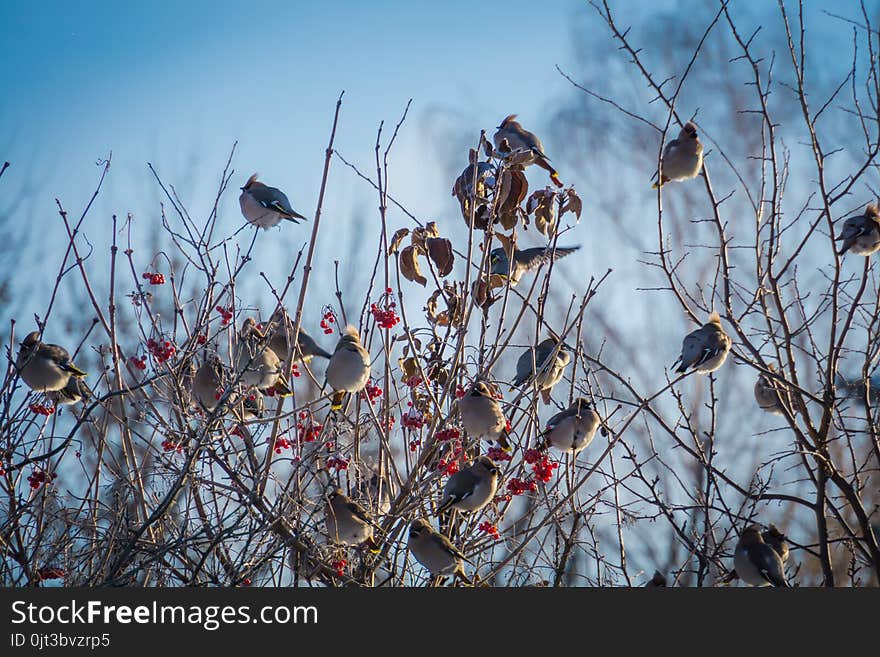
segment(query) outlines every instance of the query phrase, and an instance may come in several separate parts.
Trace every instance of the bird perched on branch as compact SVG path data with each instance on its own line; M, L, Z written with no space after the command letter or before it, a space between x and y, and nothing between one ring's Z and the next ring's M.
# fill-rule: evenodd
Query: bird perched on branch
M267 333L270 337L269 346L282 362L286 361L290 352L289 347L294 328L294 323L283 309L279 308L271 317ZM299 353L294 358L293 362L303 361L308 362L315 356L330 359L331 354L319 346L316 342L304 329L300 327L297 343Z
M722 328L720 316L713 312L709 317L708 322L700 328L688 334L683 341L681 354L672 366L681 363L676 372L683 373L689 368L701 373L707 373L717 370L724 363L732 345L732 341Z
M417 561L427 568L433 577L446 576L450 575L459 577L468 584L472 583L464 573L464 561L470 562L458 548L445 536L436 531L428 522L422 519L415 519L410 526L408 544L409 549Z
M236 349L236 370L240 378L240 382L247 387L255 387L261 390L273 389L283 396L291 395L291 391L282 373L282 363L276 354L269 346L265 335L260 329L253 318L247 317L239 333Z
M283 219L299 223L298 220L307 220L306 217L293 210L287 196L279 189L268 186L257 180L258 174L254 173L242 188L239 200L242 213L249 223L259 227L266 228L274 227Z
M753 586L761 586L788 587L784 573L783 560L776 550L765 542L758 524L752 524L744 529L735 548L734 561L735 570L740 579Z
M498 466L488 456L479 456L472 465L450 476L444 488L443 496L437 511L438 515L449 509L456 509L462 511L477 511L481 509L492 501L497 489L500 473Z
M659 183L655 183L651 188L655 189L671 181L683 181L696 177L702 168L703 154L703 146L699 139L696 125L689 120L681 130L677 138L672 140L666 144L661 161L661 177Z
M467 434L472 438L489 440L495 442L507 452L511 449L507 433L507 422L500 405L487 384L482 381L476 381L468 392L458 402L462 423Z
M644 588L666 588L668 584L666 575L657 570L656 569L652 577L644 586Z
M786 537L774 524L770 524L767 529L762 532L762 537L765 543L771 547L779 556L784 566L788 559L790 554L790 548Z
M39 331L33 331L27 335L20 344L20 348L16 360L16 367L25 383L33 390L39 392L51 392L60 391L66 387L72 377L81 378L86 376L86 372L82 371L73 363L67 350L56 344L45 343L41 341Z
M357 393L365 387L371 375L370 355L361 344L358 330L353 325L347 325L343 331L329 362L326 371L326 381L335 392L331 404L331 410L338 410L342 408L342 403L345 393Z
M601 418L591 406L588 400L582 397L575 400L569 408L553 416L548 422L543 437L545 446L551 446L561 451L576 454L587 447L592 441L598 428L601 424Z
M754 387L754 396L759 407L764 411L773 414L779 415L783 414L783 409L784 405L781 395L783 391L783 384L768 375L760 372ZM768 363L767 367L772 372L776 371L775 367L772 363Z
M211 353L207 355L196 371L192 379L192 392L195 399L206 411L211 412L216 408L221 393L227 382L227 375L224 365L216 354Z
M843 255L847 250L856 255L868 256L880 250L880 212L874 204L868 204L863 215L851 217L845 220L841 233L835 240L843 242L838 254Z
M558 337L554 336L546 339L539 343L536 348L529 348L518 359L515 379L512 387L518 387L535 377L535 385L540 392L544 403L550 405L552 388L562 379L564 372L571 359L571 353L567 349L574 349L562 343L557 351Z
M558 173L550 163L539 138L533 133L524 129L516 119L517 114L511 114L506 117L497 128L496 132L492 138L498 153L504 157L513 156L518 157L517 163L525 166L536 164L549 172L552 181L558 188L564 185L560 180Z
M553 249L549 247L537 247L520 250L514 248L512 266L507 250L503 247L499 247L492 250L489 257L491 266L491 273L507 277L508 275L511 287L516 286L524 274L538 269L541 265L557 260L577 251L581 246L559 247Z
M92 391L82 378L71 376L65 387L60 390L47 393L47 397L53 401L57 405L72 405L82 401L88 401L92 396Z
M356 502L352 501L340 488L335 488L329 493L325 507L325 521L328 534L332 542L343 545L352 545L356 546L365 545L373 552L379 552L379 545L374 541L373 531L374 523L366 509Z

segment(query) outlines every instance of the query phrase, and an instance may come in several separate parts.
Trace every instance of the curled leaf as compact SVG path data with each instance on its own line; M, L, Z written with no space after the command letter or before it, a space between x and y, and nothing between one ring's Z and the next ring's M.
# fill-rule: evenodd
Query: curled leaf
M423 252L427 252L426 241L429 238L436 238L440 236L439 230L436 223L432 221L428 223L425 227L420 227L413 230L411 237L411 245L417 247Z
M413 246L408 246L401 251L399 257L399 264L401 273L407 280L419 283L424 287L427 283L427 279L422 275L417 257L419 252L417 247Z
M450 240L443 238L426 238L426 244L428 255L437 267L439 275L443 277L449 274L452 270L454 262L454 258L452 246Z
M514 168L505 168L500 178L500 186L496 191L498 195L496 202L498 218L503 227L507 230L513 229L517 224L522 213L520 205L528 193L528 183L524 173L520 167Z
M536 191L530 196L526 205L526 213L533 215L536 228L543 234L551 237L555 230L556 222L556 202L557 192L549 188L546 188Z
M388 255L392 255L398 251L399 247L403 240L409 233L409 228L401 228L395 232L388 249Z
M563 214L567 212L571 212L575 214L578 222L580 220L582 209L582 201L576 193L573 186L566 191L566 200L561 209L560 214Z

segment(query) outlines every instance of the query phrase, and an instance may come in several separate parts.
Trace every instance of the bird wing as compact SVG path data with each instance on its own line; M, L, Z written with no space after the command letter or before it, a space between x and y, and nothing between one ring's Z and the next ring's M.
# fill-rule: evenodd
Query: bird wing
M516 376L512 384L514 387L522 385L525 381L529 379L533 373L532 362L532 348L529 348L520 356L517 362L516 372ZM536 352L535 357L536 364L540 365L540 360L538 355Z
M477 478L468 468L452 475L448 481L445 494L449 496L449 502L441 507L443 511L454 503L465 499L473 494L477 482Z
M558 247L554 250L550 248L538 247L515 251L515 260L522 265L526 267L527 271L532 271L536 269L541 265L549 262L552 258L558 260L576 251L581 247L578 246L574 247Z
M455 557L473 564L470 560L453 544L449 538L442 534L434 532L431 535L431 539L442 549Z
M349 499L345 504L345 508L362 521L372 525L373 524L373 520L368 511L358 503Z
M252 188L250 191L256 200L265 208L274 210L285 216L306 219L304 216L293 210L288 198L284 192L274 187L265 186L263 187Z
M554 428L564 420L577 414L577 406L575 405L556 414L549 419L546 424L547 429L551 430Z
M774 586L781 587L787 587L787 583L785 580L781 560L779 556L769 545L762 543L758 543L748 546L748 556L750 560L756 567L761 576L768 582Z

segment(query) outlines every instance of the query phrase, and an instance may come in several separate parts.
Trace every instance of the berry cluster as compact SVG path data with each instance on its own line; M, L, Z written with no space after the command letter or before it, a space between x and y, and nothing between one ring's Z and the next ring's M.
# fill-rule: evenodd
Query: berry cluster
M202 345L206 344L207 340L207 336L205 333L201 333L197 336L197 340L196 340L198 345Z
M65 577L66 573L63 569L58 567L44 566L37 570L36 575L36 579L39 581L57 579L61 579Z
M495 462L512 461L512 456L499 447L492 447L487 450L487 456Z
M47 416L52 415L56 410L54 406L46 406L42 404L33 403L28 406L30 411L36 414Z
M364 388L362 394L370 403L372 405L376 399L382 396L383 392L382 388L378 386L373 383L372 379L370 379Z
M145 272L142 274L142 278L147 279L151 285L161 285L165 283L165 279L163 274L158 272L153 273L149 272Z
M558 463L552 461L544 454L540 450L534 449L527 449L523 457L526 463L530 464L535 477L540 481L546 483L552 478L554 470L559 467Z
M464 387L460 384L459 383L456 387L455 392L455 396L458 400L459 399L463 398L466 394Z
M414 430L420 429L425 423L425 416L417 409L412 406L409 410L401 416L401 424L405 429ZM411 406L412 402L408 402Z
M296 363L292 363L291 368L291 376L294 378L298 378L301 376L301 372L299 371L298 364Z
M405 385L410 388L415 388L422 384L427 382L419 375L417 374L410 377L405 381Z
M0 461L0 477L5 476L6 474L6 470L4 469L2 461Z
M336 570L337 575L340 577L344 576L347 563L345 559L334 560L330 565Z
M392 328L401 321L400 317L396 314L396 303L392 300L387 300L393 293L392 288L386 288L386 304L383 308L376 303L372 303L370 309L376 322L381 328L388 329Z
M445 442L451 440L458 440L461 436L461 431L455 427L451 427L435 433L435 439L439 442Z
M420 447L422 443L422 441L420 440L413 440L409 442L409 448L411 452L416 452L419 446Z
M161 444L163 451L168 452L175 452L179 454L183 454L183 446L181 443L177 443L167 437Z
M157 362L162 363L173 358L176 353L176 348L172 342L166 340L160 343L152 338L149 338L146 345L151 355Z
M222 306L217 306L216 309L221 315L222 319L221 324L223 326L229 325L232 320L233 316L233 307L226 308Z
M236 423L229 432L230 435L236 436L240 438L244 438L245 434L242 425Z
M314 442L320 434L324 426L320 423L316 423L310 412L305 411L301 411L296 426L299 444Z
M507 484L507 490L513 495L520 495L529 492L533 492L537 491L537 483L534 479L524 480L516 478L511 478Z
M139 357L133 356L129 359L130 364L136 368L140 370L145 370L147 366L147 359L146 355Z
M27 480L31 489L36 490L40 488L44 484L49 484L55 477L55 476L41 469L34 469L31 475L27 476Z
M484 521L478 526L478 530L483 532L490 536L496 540L500 540L500 534L497 526L493 524L488 521Z
M449 476L458 472L459 470L459 464L457 459L453 458L447 461L446 459L441 458L438 462L436 468L442 475Z
M290 449L292 445L289 440L285 437L281 436L276 438L273 445L273 449L276 454L281 454L283 450ZM266 442L271 442L272 440L271 435Z
M347 470L349 464L348 460L341 457L331 457L326 460L326 467L328 470L332 468L338 471L343 470Z
M333 329L330 324L336 323L337 319L334 311L327 306L324 307L324 312L320 326L323 330L324 334L333 334Z

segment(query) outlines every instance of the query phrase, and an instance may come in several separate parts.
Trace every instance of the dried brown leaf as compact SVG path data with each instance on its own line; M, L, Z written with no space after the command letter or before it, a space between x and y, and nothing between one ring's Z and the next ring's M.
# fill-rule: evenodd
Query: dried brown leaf
M453 270L454 256L451 241L444 238L427 238L426 243L427 249L429 256L436 266L441 277L448 275Z
M427 283L427 279L422 275L417 257L419 252L418 247L412 246L408 246L401 251L399 257L399 264L401 273L407 280L419 283L424 287Z
M392 255L398 251L399 247L403 240L410 232L408 228L402 228L395 232L390 245L388 249L388 255Z

